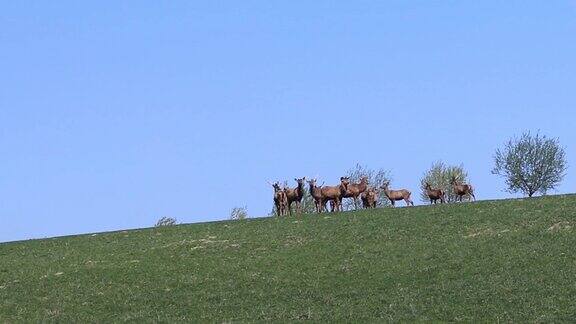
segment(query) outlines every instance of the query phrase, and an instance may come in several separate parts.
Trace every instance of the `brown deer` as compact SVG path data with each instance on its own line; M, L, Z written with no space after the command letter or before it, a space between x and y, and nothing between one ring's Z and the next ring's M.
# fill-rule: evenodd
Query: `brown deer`
M454 176L453 175L451 182L455 194L458 196L459 202L462 202L463 196L468 195L474 199L475 202L476 200L474 193L474 189L472 185L466 184L458 184L458 179Z
M437 204L438 199L443 205L445 202L445 194L443 190L439 189L432 189L431 185L427 182L425 184L425 192L427 197L429 197L431 204Z
M296 211L299 215L301 212L301 202L303 198L304 194L305 177L304 177L300 179L294 179L297 183L297 187L295 189L285 188L284 190L287 197L288 205L288 210L291 215L292 213L292 209L291 207L294 202L296 203Z
M414 205L413 201L409 198L411 197L411 192L405 189L397 190L389 190L389 182L386 182L381 188L386 196L390 201L393 207L395 207L395 202L400 200L404 200L406 202L407 206L414 206Z
M323 203L322 186L318 187L316 184L317 179L312 179L308 181L307 181L309 185L309 191L314 200L317 213L321 213L323 210Z
M359 183L350 183L350 178L348 177L342 177L341 181L347 183L347 189L345 193L342 198L352 198L354 202L355 209L358 209L358 197L368 189L368 178L366 177L362 177Z
M323 199L323 209L327 209L325 205L329 200L332 204L332 211L342 211L341 204L342 197L347 189L347 183L344 181L342 176L341 180L341 184L337 186L331 186L321 187L321 191Z
M376 208L378 200L378 190L374 188L369 188L364 192L362 193L361 198L363 204L363 208Z
M281 189L279 183L277 182L273 184L272 185L274 189L274 203L276 210L277 217L278 216L284 216L287 214L287 210L286 210L288 202L286 196L285 191Z

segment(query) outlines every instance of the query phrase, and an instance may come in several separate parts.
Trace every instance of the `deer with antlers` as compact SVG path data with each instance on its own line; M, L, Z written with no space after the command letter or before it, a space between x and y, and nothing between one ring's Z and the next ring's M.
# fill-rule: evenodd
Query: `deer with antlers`
M368 189L362 193L361 198L363 206L363 208L376 208L378 200L378 190L375 188L370 188Z
M474 189L472 185L466 184L458 184L458 179L454 176L453 175L451 182L455 194L458 196L459 202L462 202L463 198L463 196L467 195L473 198L475 202L476 200L474 193Z
M292 203L296 203L296 210L298 214L301 213L301 202L303 198L304 194L304 187L306 178L304 177L300 179L294 179L297 183L297 187L293 189L287 188L284 189L287 199L287 205L289 213L292 214Z
M362 177L359 183L350 183L350 177L342 177L340 182L345 182L347 190L341 198L352 198L354 202L355 209L358 209L358 197L368 189L368 177Z
M431 204L436 204L439 199L442 204L445 203L445 194L443 190L439 189L432 189L431 185L427 182L425 184L425 191L426 195L430 200Z
M281 189L279 183L277 182L273 184L271 184L274 190L274 198L273 198L277 216L285 216L287 213L287 208L288 202L287 197L284 190Z
M332 207L332 212L337 211L342 211L341 205L342 197L346 192L348 184L344 180L343 182L344 176L341 179L341 184L337 186L326 186L321 188L321 192L323 199L323 209L327 209L325 205L329 200Z
M411 199L411 192L405 189L397 190L390 190L389 187L389 182L386 182L381 188L386 196L390 201L393 207L395 207L395 202L400 200L404 200L406 202L407 206L414 206L414 204L412 200Z

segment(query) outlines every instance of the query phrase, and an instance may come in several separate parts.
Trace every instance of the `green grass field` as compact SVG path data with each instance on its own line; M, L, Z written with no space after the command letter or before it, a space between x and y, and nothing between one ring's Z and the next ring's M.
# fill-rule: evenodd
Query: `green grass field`
M265 321L310 320L470 321L474 320L527 322L576 321L576 195L521 200L491 201L440 206L374 210L276 219L272 218L187 225L0 244L0 322L62 321L67 322L144 320L149 321Z

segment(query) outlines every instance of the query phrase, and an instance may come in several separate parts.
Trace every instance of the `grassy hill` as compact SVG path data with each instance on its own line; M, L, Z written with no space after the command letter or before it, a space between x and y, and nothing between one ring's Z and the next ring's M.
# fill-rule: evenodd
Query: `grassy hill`
M273 218L188 225L0 244L0 322L57 320L67 322L145 320L211 320L215 321L270 320L345 320L349 319L472 321L576 321L576 195L521 200L491 201L468 204L379 210L285 218Z

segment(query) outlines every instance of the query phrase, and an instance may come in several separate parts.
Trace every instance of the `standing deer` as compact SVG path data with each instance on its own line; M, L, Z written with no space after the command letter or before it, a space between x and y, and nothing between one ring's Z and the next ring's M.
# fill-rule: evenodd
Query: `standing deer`
M468 195L474 199L475 202L476 200L474 193L474 189L472 185L466 184L458 184L458 179L454 176L453 175L451 182L455 194L458 196L459 202L462 202L463 196Z
M277 217L278 216L284 216L287 214L287 210L286 210L288 202L286 196L285 191L281 189L279 183L277 182L273 184L272 185L274 189L274 203L276 210Z
M439 199L442 204L445 203L445 194L443 190L439 189L432 189L431 185L427 182L425 184L425 190L426 196L428 196L430 200L431 204L436 204Z
M345 193L342 198L352 198L354 202L355 209L358 209L358 197L367 190L368 186L368 178L366 177L362 177L359 183L350 183L350 181L349 177L342 177L341 180L342 182L346 182L347 189Z
M363 208L376 208L378 200L378 193L377 189L373 188L369 188L364 192L362 193L361 198L363 204Z
M321 213L323 210L323 203L322 186L318 187L316 184L317 179L312 179L308 181L307 181L309 185L309 189L310 193L314 200L317 213Z
M343 196L347 189L347 184L341 177L341 184L337 186L331 186L321 187L321 191L323 199L323 209L327 209L325 205L329 200L333 205L332 211L341 211L341 201Z
M287 197L288 205L287 205L289 213L292 214L292 209L291 207L294 202L296 203L296 210L299 215L301 212L301 202L303 198L304 194L305 177L300 179L294 179L297 183L297 187L295 189L285 188L284 190Z
M386 182L381 188L384 192L386 196L390 201L393 207L395 207L395 202L400 200L404 200L406 202L407 206L414 205L413 201L409 198L411 197L411 192L405 189L397 190L389 190L389 182Z

